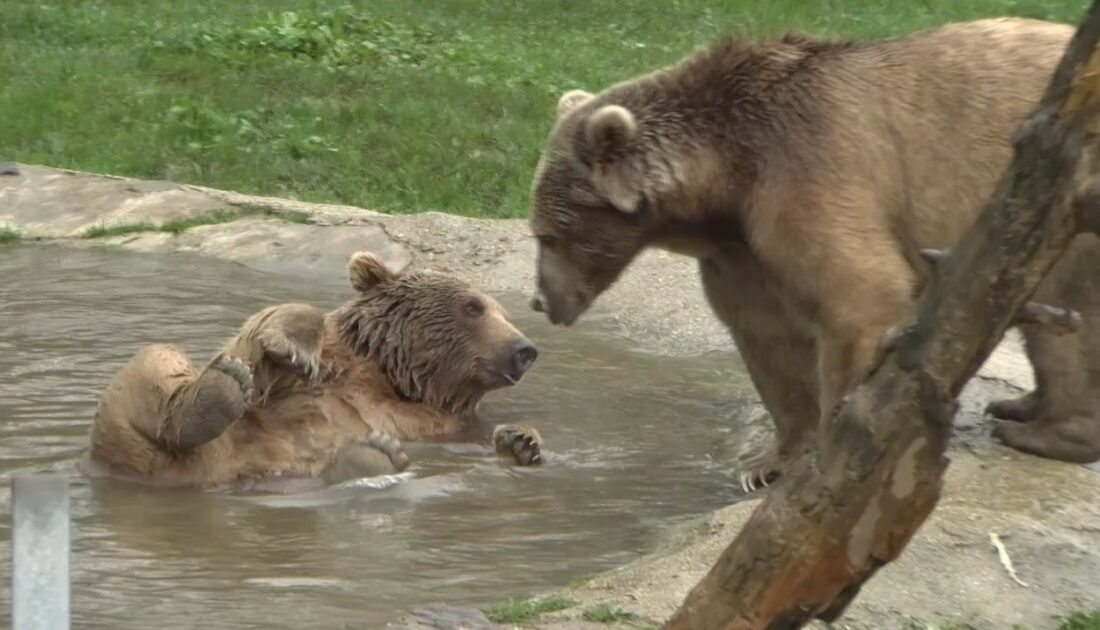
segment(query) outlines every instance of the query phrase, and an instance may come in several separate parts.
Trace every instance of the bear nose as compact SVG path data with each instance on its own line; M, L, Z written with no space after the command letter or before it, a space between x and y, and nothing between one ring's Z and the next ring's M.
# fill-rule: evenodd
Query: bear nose
M524 340L516 344L513 350L513 363L518 376L526 372L535 361L538 355L537 348L530 341Z

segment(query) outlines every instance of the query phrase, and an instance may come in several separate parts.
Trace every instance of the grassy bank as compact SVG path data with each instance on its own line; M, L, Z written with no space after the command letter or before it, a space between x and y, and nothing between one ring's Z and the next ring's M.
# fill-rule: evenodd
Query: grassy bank
M22 238L19 232L11 228L1 225L0 226L0 245L4 245L17 242Z
M152 232L163 232L177 235L196 227L228 223L249 216L265 216L278 218L291 223L309 223L309 214L302 212L292 212L278 213L256 210L234 210L226 209L206 214L170 220L159 224L143 222L93 226L84 232L83 238L88 239L105 238ZM4 234L0 232L0 242Z
M432 209L486 216L524 216L531 175L559 93L574 87L593 89L670 62L722 32L774 34L789 30L862 37L896 34L948 21L996 15L1021 15L1076 22L1088 4L1082 0L820 0L672 0L663 3L644 0L361 0L344 4L306 0L269 0L251 3L204 0L7 0L0 4L0 159L200 184L226 189L372 207L396 213Z

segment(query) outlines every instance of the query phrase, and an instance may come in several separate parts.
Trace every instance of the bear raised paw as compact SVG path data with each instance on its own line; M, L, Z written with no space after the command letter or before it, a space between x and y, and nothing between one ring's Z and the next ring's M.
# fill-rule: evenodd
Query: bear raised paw
M541 463L541 437L530 427L489 430L477 417L478 404L489 392L518 384L537 359L537 349L511 322L506 312L492 297L448 274L394 272L372 253L358 252L348 260L348 277L357 296L328 314L310 305L290 303L267 307L249 318L203 371L197 370L179 347L163 344L148 346L123 365L100 401L91 431L90 459L108 472L161 485L262 487L264 480L319 480L325 483L400 472L410 465L401 440L479 439L510 455L519 466Z
M503 457L510 458L518 465L522 466L537 465L542 463L542 439L538 432L531 426L499 425L494 428L492 439L496 453Z
M326 315L319 309L308 304L288 303L265 308L252 316L242 325L242 333L234 337L223 347L222 355L236 358L244 362L253 373L257 402L261 402L273 391L278 391L299 381L309 381L320 376L324 338L326 333Z

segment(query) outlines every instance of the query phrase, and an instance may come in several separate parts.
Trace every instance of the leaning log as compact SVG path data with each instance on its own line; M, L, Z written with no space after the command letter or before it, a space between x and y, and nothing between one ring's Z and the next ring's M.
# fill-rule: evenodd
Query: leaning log
M1033 302L1028 302L1017 312L1012 324L1017 325L1030 325L1043 327L1049 333L1059 335L1074 333L1078 331L1082 323L1082 316L1074 310ZM947 258L948 252L944 250L926 249L920 252L922 258L933 265L933 271L938 270L938 264Z

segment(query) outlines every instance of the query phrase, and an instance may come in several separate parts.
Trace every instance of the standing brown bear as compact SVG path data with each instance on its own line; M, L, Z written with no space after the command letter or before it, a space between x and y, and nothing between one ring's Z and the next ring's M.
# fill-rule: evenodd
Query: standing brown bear
M646 247L658 247L697 258L708 303L731 332L777 430L778 451L754 453L742 466L743 484L778 473L786 459L798 453L849 388L861 379L886 331L906 314L930 272L919 250L951 248L974 220L1012 156L1011 136L1040 99L1074 31L1070 26L1025 19L991 19L948 25L894 39L865 43L821 41L798 36L754 43L724 40L665 69L616 84L595 95L576 90L564 94L533 184L531 227L538 240L538 289L531 306L554 322L570 326ZM1025 330L1039 387L1025 398L992 404L994 415L1032 422L998 427L1001 439L1017 449L1060 460L1083 462L1100 459L1099 383L1091 380L1100 373L1100 305L1094 272L1098 258L1094 238L1083 236L1037 292L1037 298L1082 311L1082 333L1056 339L1040 331Z
M298 489L404 470L409 461L398 439L484 438L474 412L485 393L517 383L536 360L537 348L515 328L497 301L452 276L430 273L393 273L372 253L360 252L349 258L349 277L360 296L328 314L303 303L268 307L250 318L205 369L199 372L180 348L162 343L146 347L123 366L102 397L94 421L87 461L89 474L105 473L163 485L259 487L274 479ZM500 425L491 434L497 451L524 466L541 462L541 440L534 428Z

